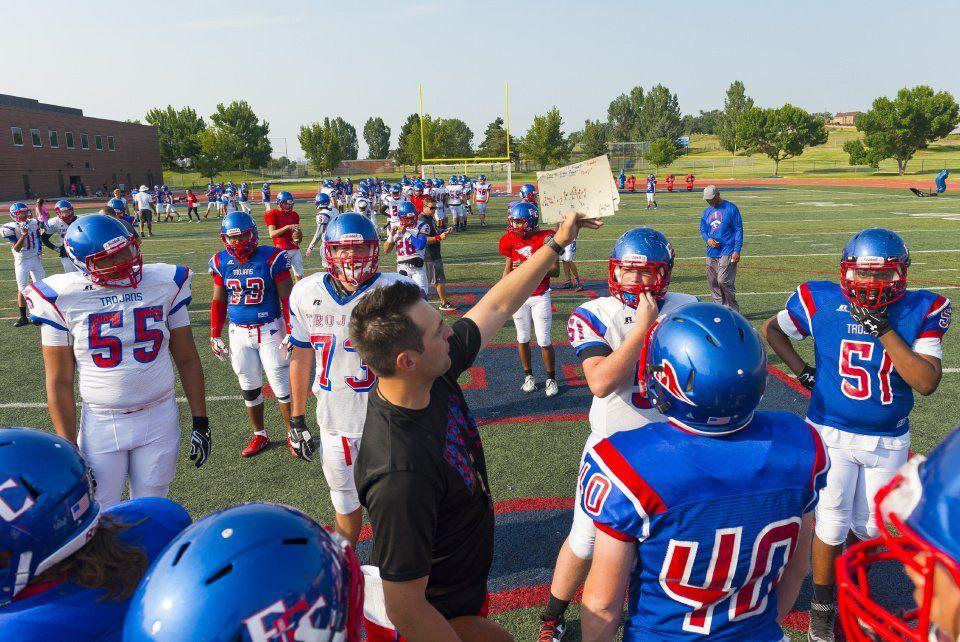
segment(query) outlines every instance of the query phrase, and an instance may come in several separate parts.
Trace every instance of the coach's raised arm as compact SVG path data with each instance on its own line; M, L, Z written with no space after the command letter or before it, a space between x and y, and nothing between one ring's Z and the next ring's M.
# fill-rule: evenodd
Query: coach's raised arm
M502 627L487 619L487 579L493 556L494 514L478 427L456 380L555 265L564 247L575 240L581 227L599 228L602 222L569 213L553 238L493 287L465 316L451 326L423 298L417 285L399 283L370 292L355 306L350 323L350 341L379 379L369 397L362 443L354 470L360 502L368 511L374 534L370 562L379 569L388 621L367 625L368 640L391 639L395 628L408 642L456 640L498 641L512 639ZM379 600L379 582L368 575L367 600Z

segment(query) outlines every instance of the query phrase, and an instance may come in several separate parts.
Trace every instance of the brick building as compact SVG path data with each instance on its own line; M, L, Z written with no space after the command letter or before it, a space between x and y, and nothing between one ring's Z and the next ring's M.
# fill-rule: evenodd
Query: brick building
M849 126L851 127L855 125L856 118L864 112L858 111L853 111L851 112L837 112L828 122L828 124L836 126Z
M155 127L84 116L82 110L43 103L30 99L0 94L0 202L42 196L49 199L67 195L71 184L82 181L90 195L103 186L162 183L162 174L157 133Z

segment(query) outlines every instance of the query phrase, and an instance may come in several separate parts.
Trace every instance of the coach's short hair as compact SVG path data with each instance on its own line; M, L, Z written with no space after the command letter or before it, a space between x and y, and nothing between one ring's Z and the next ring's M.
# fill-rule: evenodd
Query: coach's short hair
M405 350L423 351L422 331L408 314L408 309L422 299L422 290L411 282L397 282L389 286L375 288L362 297L352 312L349 327L350 339L354 347L373 372L379 376L393 376L396 371L396 357Z
M431 196L424 196L422 200L423 205L424 204L435 204L436 200Z

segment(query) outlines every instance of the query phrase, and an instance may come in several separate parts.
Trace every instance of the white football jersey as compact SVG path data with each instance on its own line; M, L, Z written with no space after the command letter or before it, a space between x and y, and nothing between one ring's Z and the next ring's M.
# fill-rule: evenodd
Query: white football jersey
M174 373L168 345L171 330L190 324L187 306L191 299L191 271L183 266L157 263L143 265L142 279L137 287L106 287L93 284L83 273L75 272L53 275L30 285L23 292L33 320L43 322L42 344L57 346L72 345L79 375L79 391L84 402L99 409L120 410L139 408L170 396L174 391Z
M317 400L317 420L319 429L349 436L362 436L367 404L367 396L377 378L367 367L349 341L349 323L351 314L358 301L368 292L375 288L388 286L399 280L411 281L399 275L382 273L375 276L355 292L342 298L330 282L331 276L325 272L319 272L303 278L294 285L290 298L292 342L301 347L311 347L315 350L316 364L312 390Z
M338 192L335 187L325 187L327 186L321 188L320 193L325 194L330 197L332 203L335 205L339 202L339 196Z
M491 184L485 183L474 182L473 186L475 193L475 198L477 202L486 202L489 200Z
M568 332L571 343L578 356L591 349L599 349L601 354L608 354L619 347L633 327L635 309L625 305L612 295L588 301L575 309L568 320ZM594 397L590 408L589 419L592 432L604 438L623 430L636 428L655 421L663 421L664 417L652 407L646 399L639 394L638 382L634 374L634 379L603 398ZM688 294L668 292L660 308L661 315L668 313L699 300Z
M448 204L456 206L461 204L463 199L462 186L458 184L451 184L446 187L447 193L447 200Z
M388 240L395 242L398 263L410 261L419 258L423 260L425 256L426 240L429 235L430 229L429 223L421 219L412 227L397 227L390 230Z
M40 257L42 253L42 247L40 241L40 223L35 219L31 218L23 223L13 221L6 223L0 227L0 233L9 242L15 261L32 260ZM26 237L19 251L14 251L12 247L22 236Z
M62 240L70 224L66 222L59 217L49 218L44 226L45 229L48 234L58 234Z

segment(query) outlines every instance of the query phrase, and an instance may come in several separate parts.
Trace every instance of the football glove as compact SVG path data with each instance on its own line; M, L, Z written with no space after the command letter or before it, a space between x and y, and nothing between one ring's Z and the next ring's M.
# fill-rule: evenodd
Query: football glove
M808 365L805 365L802 371L797 378L799 383L808 390L812 390L814 387L816 379L816 369Z
M288 441L291 451L295 457L309 461L313 461L315 447L310 432L306 429L305 416L301 415L290 417ZM322 449L320 453L322 456Z
M207 417L203 417L193 416L193 423L189 459L195 462L195 467L200 468L207 460L211 451L211 436L209 428L209 421Z
M292 335L287 333L278 348L280 353L281 358L285 361L289 360L295 344L292 343Z
M849 307L850 314L857 322L861 324L868 333L876 337L881 337L892 329L889 321L888 312L885 307L877 309L870 309L857 304L851 303Z
M210 340L211 349L216 358L222 361L226 361L229 357L229 349L221 337L212 337Z

